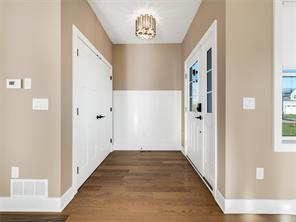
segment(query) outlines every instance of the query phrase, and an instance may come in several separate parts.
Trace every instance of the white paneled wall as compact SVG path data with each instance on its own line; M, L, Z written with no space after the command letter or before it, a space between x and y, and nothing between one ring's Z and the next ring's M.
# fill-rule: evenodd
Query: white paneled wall
M181 91L177 90L143 91L126 90L122 91L113 91L114 123L114 150L138 150L142 148L145 150L181 150Z

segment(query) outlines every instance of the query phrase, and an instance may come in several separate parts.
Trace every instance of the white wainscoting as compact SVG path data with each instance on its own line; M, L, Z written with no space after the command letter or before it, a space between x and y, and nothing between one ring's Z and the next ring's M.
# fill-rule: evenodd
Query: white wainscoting
M126 90L122 91L113 91L113 98L114 138L113 146L114 150L140 150L141 148L144 150L181 150L181 90L175 90L143 91Z

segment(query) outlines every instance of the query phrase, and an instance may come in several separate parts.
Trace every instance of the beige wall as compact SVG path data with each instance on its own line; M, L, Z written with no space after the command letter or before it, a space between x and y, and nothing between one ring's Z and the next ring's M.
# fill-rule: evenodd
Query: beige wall
M1 99L0 116L0 154L1 158L0 165L0 196L8 196L10 192L9 188L10 170L11 166L16 166L20 167L20 178L28 178L49 179L49 196L60 196L60 99L60 0L32 0L28 1L14 0L0 0L2 10L0 14L1 27L0 56L1 63L0 70L1 83L0 88ZM32 90L26 90L22 89L16 90L9 90L5 88L5 78L24 78L26 77L32 78ZM49 98L49 111L32 111L32 97Z
M296 166L296 153L275 153L273 150L273 119L272 115L273 93L272 83L273 79L273 8L271 0L227 0L226 17L226 47L227 45L226 54L226 80L226 121L226 194L226 198L252 198L291 199L296 197L296 176L295 172ZM252 111L242 111L242 97L249 96L256 97L256 110ZM255 167L265 167L265 180L261 181L255 181Z
M87 0L61 0L61 17L62 21L61 26L61 33L62 49L61 47L62 63L61 70L62 72L61 81L62 117L61 125L62 129L61 148L62 146L61 157L61 191L62 195L72 184L72 24L74 24L94 45L111 64L112 62L112 44L97 18L88 4Z
M197 13L187 33L183 42L183 60L184 62L190 53L197 44L208 29L210 27L214 20L217 20L217 29L218 59L218 88L217 92L218 96L218 188L223 195L225 192L225 0L203 0ZM184 136L184 130L183 132L183 138Z
M0 5L0 28L1 33L0 38L0 78L1 82L0 91L0 149L1 153L0 170L0 196L9 196L9 186L10 170L12 166L19 166L21 178L49 179L49 196L60 196L71 186L72 180L71 122L72 80L71 74L72 44L72 24L76 25L89 39L106 58L110 62L112 62L112 44L106 34L86 0L32 0L28 1L14 0L1 0ZM6 90L5 85L5 78L24 78L27 77L32 78L32 90ZM33 97L49 98L49 111L31 111L31 101Z
M113 72L114 78L113 82L114 90L179 90L183 88L182 73L182 51L181 44L142 44L140 45L113 45Z

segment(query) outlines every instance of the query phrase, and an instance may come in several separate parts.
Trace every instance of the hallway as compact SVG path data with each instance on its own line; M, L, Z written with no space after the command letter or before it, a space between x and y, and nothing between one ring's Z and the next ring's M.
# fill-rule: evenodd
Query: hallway
M258 222L269 221L284 221L288 222L296 221L296 217L286 216L272 216L260 215L256 216L248 215L224 215L214 200L211 194L189 163L181 152L149 152L127 151L116 151L111 153L103 163L96 170L80 189L78 193L68 206L62 213L69 215L68 221L117 221L140 222L145 221L149 222L168 221L172 222L176 221L181 222L191 221L198 222L234 222L245 221L250 222L254 221Z

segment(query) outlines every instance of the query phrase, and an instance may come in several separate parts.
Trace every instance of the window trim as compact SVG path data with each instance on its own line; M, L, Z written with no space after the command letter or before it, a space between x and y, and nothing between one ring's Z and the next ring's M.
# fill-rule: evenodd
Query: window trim
M278 29L279 25L281 5L283 1L281 0L273 0L273 6L274 16L273 20L274 22L273 29L274 43L273 41L274 51L274 55L273 84L274 85L273 90L273 111L274 109L273 116L273 122L274 152L296 152L296 137L283 137L282 134L282 76L295 76L295 74L283 73L283 69L282 58L280 47L280 40L277 29Z

